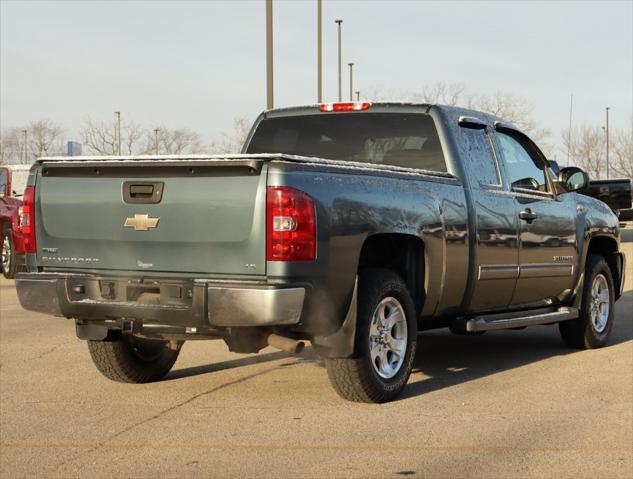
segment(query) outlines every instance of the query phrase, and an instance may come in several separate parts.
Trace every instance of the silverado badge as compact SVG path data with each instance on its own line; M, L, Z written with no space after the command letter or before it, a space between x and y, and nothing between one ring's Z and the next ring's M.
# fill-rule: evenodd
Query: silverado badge
M147 231L151 228L156 228L158 224L160 218L151 218L146 214L136 214L132 217L129 217L125 219L124 227L134 228L135 231Z

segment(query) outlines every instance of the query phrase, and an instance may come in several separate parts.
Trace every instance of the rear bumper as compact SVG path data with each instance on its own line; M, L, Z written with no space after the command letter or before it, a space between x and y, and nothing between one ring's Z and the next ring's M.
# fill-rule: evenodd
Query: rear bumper
M25 273L17 275L15 284L20 302L25 309L53 315L85 320L129 319L151 324L206 328L293 325L300 324L306 289L302 286L285 285L280 286L263 283L221 283L208 280L148 279L108 277L74 274Z

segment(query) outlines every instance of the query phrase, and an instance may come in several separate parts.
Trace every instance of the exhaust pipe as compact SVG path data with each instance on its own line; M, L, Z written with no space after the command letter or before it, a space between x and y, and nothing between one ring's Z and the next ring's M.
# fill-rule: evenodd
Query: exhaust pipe
M284 351L294 354L299 354L304 350L305 346L305 342L301 340L297 340L281 336L274 334L270 334L267 338L267 343L271 346Z

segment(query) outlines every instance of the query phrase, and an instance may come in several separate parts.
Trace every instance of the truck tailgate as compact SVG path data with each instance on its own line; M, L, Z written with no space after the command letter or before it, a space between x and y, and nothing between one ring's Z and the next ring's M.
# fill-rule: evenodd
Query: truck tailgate
M230 161L196 164L176 161L140 165L132 161L75 164L71 162L44 163L36 183L36 212L38 265L50 269L119 270L178 273L265 275L265 214L267 165L263 162Z

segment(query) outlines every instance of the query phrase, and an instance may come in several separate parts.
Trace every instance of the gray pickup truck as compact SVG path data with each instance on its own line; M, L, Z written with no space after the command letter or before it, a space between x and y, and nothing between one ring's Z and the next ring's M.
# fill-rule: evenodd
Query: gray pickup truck
M419 331L445 327L457 334L480 334L488 330L558 324L564 342L572 348L596 348L605 345L614 319L614 302L620 297L624 281L624 256L619 250L619 220L604 203L577 193L588 185L587 175L577 168L564 168L555 179L538 147L514 126L482 112L426 104L353 102L268 110L257 119L241 154L222 156L179 156L40 158L30 172L20 221L27 240L27 271L15 280L21 304L26 309L74 319L78 337L85 340L96 367L109 379L138 383L159 380L170 371L185 340L223 339L231 351L251 353L270 345L298 353L308 341L324 360L332 385L341 396L353 401L382 402L392 400L403 390L411 371Z

